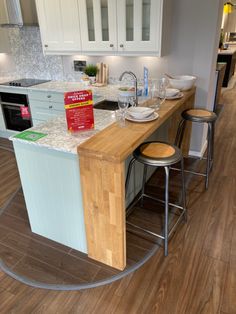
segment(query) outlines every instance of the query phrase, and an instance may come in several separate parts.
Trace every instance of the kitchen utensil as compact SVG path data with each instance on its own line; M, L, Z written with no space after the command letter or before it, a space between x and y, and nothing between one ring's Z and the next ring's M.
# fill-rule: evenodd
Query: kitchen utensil
M165 72L165 76L171 79L174 79L174 77L166 73Z

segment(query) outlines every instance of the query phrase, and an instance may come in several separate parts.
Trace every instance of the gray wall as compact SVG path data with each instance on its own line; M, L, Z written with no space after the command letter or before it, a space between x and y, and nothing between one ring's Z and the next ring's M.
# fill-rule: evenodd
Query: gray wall
M215 80L215 64L216 64L221 22L223 10L223 0L201 0L195 1L183 0L173 1L173 10L175 13L173 16L173 33L171 50L171 54L168 59L169 67L174 74L181 72L191 73L197 77L196 107L200 107L212 109L213 103L213 95ZM206 131L200 126L193 125L193 134L191 144L191 150L195 152L200 152L205 143L206 135Z

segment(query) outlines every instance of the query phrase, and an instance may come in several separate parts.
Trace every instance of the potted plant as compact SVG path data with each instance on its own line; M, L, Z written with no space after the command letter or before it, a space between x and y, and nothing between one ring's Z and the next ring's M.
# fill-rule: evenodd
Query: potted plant
M96 76L98 72L98 68L97 66L92 64L88 64L85 68L84 73L89 76L89 77L91 81L91 83L94 83L96 80Z

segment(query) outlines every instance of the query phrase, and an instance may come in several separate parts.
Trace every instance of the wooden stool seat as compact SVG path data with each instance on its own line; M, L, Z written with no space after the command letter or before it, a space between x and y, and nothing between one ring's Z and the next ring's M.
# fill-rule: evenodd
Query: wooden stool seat
M207 122L213 122L217 119L217 115L213 112L205 109L199 108L195 108L197 109L188 109L182 112L182 115L183 119L194 122L204 123Z
M133 154L135 159L140 162L146 164L154 166L162 166L171 165L181 160L182 156L182 154L179 148L173 145L167 143L161 142L157 142L153 141L151 142L147 142L142 144L135 150Z
M214 144L214 131L215 121L217 120L217 116L214 112L201 108L198 108L194 109L188 109L182 112L182 120L180 121L176 136L175 143L175 145L181 148L186 122L188 121L200 123L207 123L208 128L207 137L207 158L206 169L205 173L200 172L190 171L188 169L188 172L198 175L205 176L206 178L205 183L205 187L207 190L209 183L209 178L210 170L211 172L213 166Z

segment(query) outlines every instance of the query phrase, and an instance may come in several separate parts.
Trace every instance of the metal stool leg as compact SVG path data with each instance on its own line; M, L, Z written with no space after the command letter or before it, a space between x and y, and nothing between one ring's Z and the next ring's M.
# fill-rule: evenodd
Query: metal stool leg
M135 161L135 158L132 158L129 164L126 178L125 187L125 193L127 196L128 189L130 178L132 167Z
M186 199L186 195L185 184L184 167L184 160L182 157L181 162L181 172L182 188L182 203L184 214L184 219L186 223L187 221L187 216Z
M174 144L178 147L180 148L181 147L183 138L186 125L186 120L182 119L179 124L178 127L176 136Z
M166 178L165 179L165 211L164 234L164 253L166 257L168 254L168 243L169 225L169 167L164 167L165 169Z
M210 123L208 123L208 133L207 138L208 142L207 147L207 160L206 175L205 188L208 189L209 181L209 176L211 168L211 151L212 145L211 141L212 133L212 124Z
M212 132L211 137L211 167L210 171L212 171L214 158L214 142L215 126L215 122L212 122L212 129L211 134Z
M147 165L144 164L143 173L142 187L141 192L142 197L141 200L141 206L143 206L143 196L145 192L145 186L147 174Z

